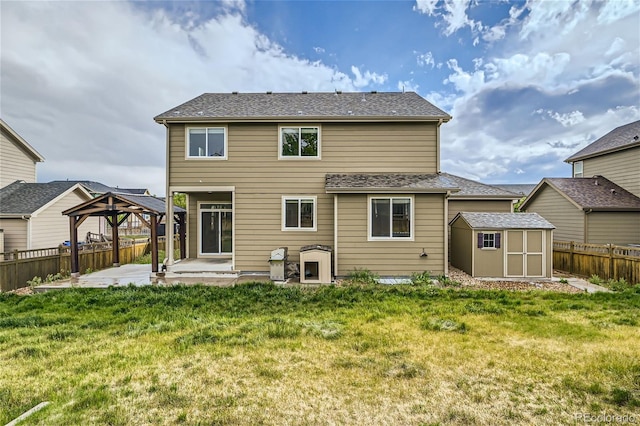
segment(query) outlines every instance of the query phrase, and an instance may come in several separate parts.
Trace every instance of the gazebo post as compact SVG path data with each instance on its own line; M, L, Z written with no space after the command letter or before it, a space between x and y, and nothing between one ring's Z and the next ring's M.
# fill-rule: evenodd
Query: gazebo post
M157 216L154 214L152 214L150 220L151 218L151 224L150 228L151 236L151 255L152 269L152 273L158 273L158 243L157 220Z
M119 256L119 249L118 226L118 222L117 215L118 217L117 211L111 215L112 233L112 241L113 263L113 267L120 267Z
M76 227L77 220L77 216L73 215L69 215L70 225L70 250L71 272L71 277L77 277L80 275L79 270L79 260L77 238L77 225Z

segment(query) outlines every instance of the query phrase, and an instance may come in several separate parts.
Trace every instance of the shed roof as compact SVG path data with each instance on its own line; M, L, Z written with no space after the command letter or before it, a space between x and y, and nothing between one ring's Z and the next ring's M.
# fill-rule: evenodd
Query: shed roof
M464 219L472 229L556 229L553 225L537 213L500 213L466 212L459 212L450 223L454 222L459 218Z
M636 146L640 146L640 120L618 127L585 147L565 160L565 162L573 162L629 148Z
M447 173L441 173L441 175L460 188L460 191L451 195L451 199L462 198L501 199L519 199L520 195L516 193L506 190L496 186L485 184L458 176Z
M327 193L346 192L362 192L366 193L377 192L397 192L416 193L420 192L433 193L444 193L449 191L454 192L459 190L457 185L441 174L413 174L391 173L374 174L364 173L360 174L327 174L325 178L325 188Z
M16 181L0 189L0 215L31 215L44 206L78 184L71 182L30 183L22 181Z
M610 211L640 211L640 198L632 194L623 188L601 176L593 176L595 177L569 178L544 178L536 187L523 203L521 209L526 209L532 200L547 186L558 192L578 208L583 210Z
M451 116L435 106L414 92L352 92L346 93L337 92L323 93L205 93L153 118L158 122L165 120L178 122L185 121L228 120L276 120L325 119L342 120L375 119L387 119L392 121L413 120L450 120Z

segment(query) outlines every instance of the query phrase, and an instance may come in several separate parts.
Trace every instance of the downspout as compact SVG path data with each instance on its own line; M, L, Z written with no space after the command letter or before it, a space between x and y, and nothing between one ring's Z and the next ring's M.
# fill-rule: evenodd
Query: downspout
M173 194L170 190L170 148L169 144L170 140L170 131L166 119L162 123L166 129L166 194L165 217L166 224L165 225L165 255L167 258L167 267L173 265L174 261L174 235L173 200Z
M448 276L449 251L449 243L448 239L449 235L448 222L448 201L452 191L447 191L444 198L444 250L443 275Z
M439 173L441 172L440 163L440 127L443 123L443 119L439 119L436 130L436 172Z

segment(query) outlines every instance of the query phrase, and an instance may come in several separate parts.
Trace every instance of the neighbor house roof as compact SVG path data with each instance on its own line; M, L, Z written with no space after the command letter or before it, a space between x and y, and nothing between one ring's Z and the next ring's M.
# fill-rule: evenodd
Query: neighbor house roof
M528 196L531 192L536 186L536 184L494 184L493 186L515 193L521 196Z
M37 162L42 162L45 160L43 156L25 140L7 124L4 120L0 119L0 128L12 137L21 147L21 148Z
M456 184L440 174L411 174L393 173L373 174L366 173L362 174L327 174L325 177L325 188L327 193L346 192L364 192L368 193L375 192L401 192L414 193L421 192L434 193L457 192L459 189Z
M618 127L571 156L564 161L567 162L574 162L608 153L630 148L636 146L640 146L640 120Z
M485 184L458 176L447 173L441 173L441 175L460 188L459 192L452 194L451 199L469 199L473 198L490 199L519 199L520 195L516 193L499 188L500 187Z
M632 194L616 184L601 176L596 176L592 177L572 178L544 178L536 187L523 203L520 209L525 210L527 207L545 187L549 187L558 192L578 208L586 211L590 210L603 211L640 211L640 198Z
M90 198L90 194L79 185L73 182L28 183L21 181L15 181L0 190L0 216L5 216L32 215L57 198L69 191L79 188Z
M252 121L269 120L325 120L329 119L341 121L358 120L375 120L384 119L393 121L414 120L450 120L451 116L435 106L414 92L344 92L337 91L328 93L236 93L206 93L154 117L157 122L168 121L205 121L213 119L217 120L234 121L251 119Z
M80 184L86 188L90 192L96 194L103 194L108 192L133 194L144 195L148 190L143 188L127 189L112 187L95 181L81 180L59 180L57 181L52 181L52 183L65 182L76 183Z
M459 212L450 223L452 223L460 217L466 221L471 228L476 229L556 229L553 225L537 213L494 213L472 212Z

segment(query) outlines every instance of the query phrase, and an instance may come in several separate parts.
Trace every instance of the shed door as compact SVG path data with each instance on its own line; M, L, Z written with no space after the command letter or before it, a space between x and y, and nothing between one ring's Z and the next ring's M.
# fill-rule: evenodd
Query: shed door
M510 277L540 277L544 276L544 267L543 263L544 257L543 253L544 241L543 231L539 230L510 230L506 232L507 236L506 241L506 271L505 276Z

